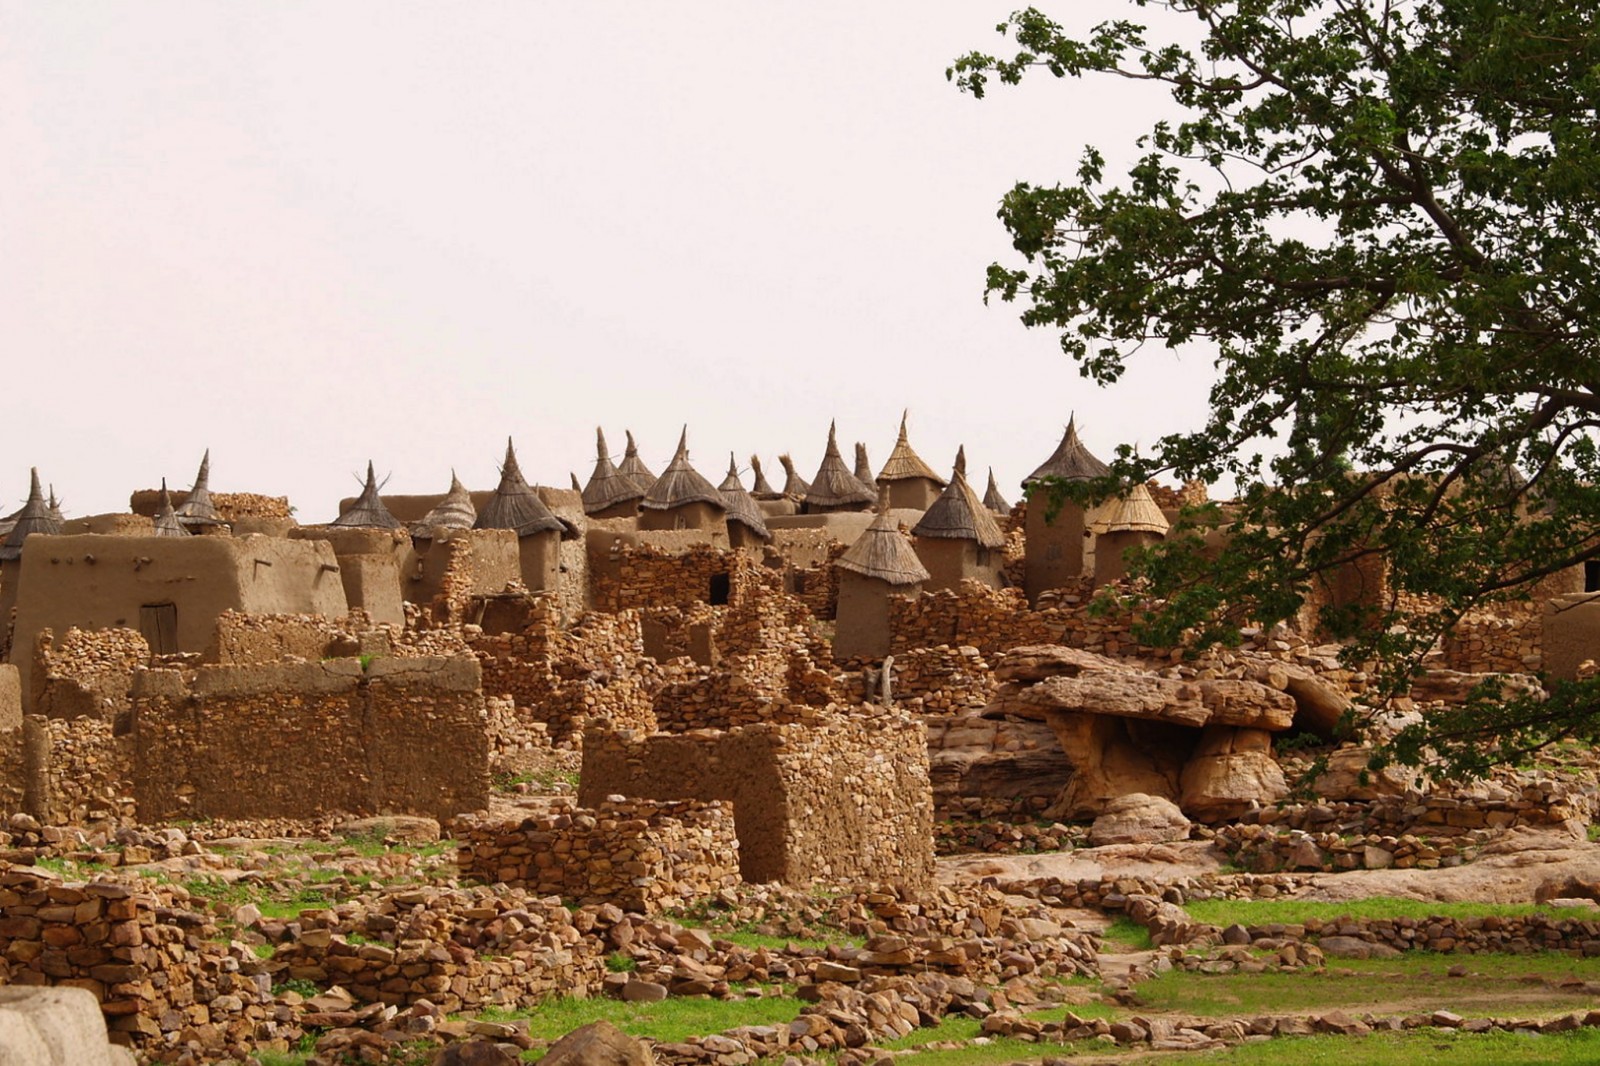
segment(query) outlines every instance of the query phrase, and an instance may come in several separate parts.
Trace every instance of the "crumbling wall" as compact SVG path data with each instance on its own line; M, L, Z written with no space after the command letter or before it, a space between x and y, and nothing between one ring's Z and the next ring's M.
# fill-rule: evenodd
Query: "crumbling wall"
M332 654L334 645L346 635L345 628L334 620L317 615L259 615L228 609L218 616L213 640L202 655L202 662L223 665L237 665L274 662L289 658L318 661Z
M87 629L69 628L58 644L49 628L38 632L33 649L34 668L28 680L33 689L32 712L57 719L86 715L111 719L128 710L133 672L144 669L150 661L150 649L144 637L132 628Z
M543 597L533 602L529 623L517 632L488 634L467 627L467 641L483 670L483 691L490 696L509 696L514 702L516 719L544 725L554 743L572 744L585 718L604 717L634 728L655 729L656 723L650 703L660 668L643 656L639 613L631 611L615 615L590 614L568 630L562 630L557 608Z
M67 719L49 719L33 714L24 719L24 779L26 811L46 824L87 826L99 824L114 826L134 822L137 813L133 796L134 747L130 737L117 734L111 721L85 716Z
M648 913L712 895L739 883L738 848L731 807L720 802L607 801L592 811L561 802L520 822L471 821L463 831L458 864L464 876L480 881L513 885L541 895L555 895L584 904L611 903L631 912Z
M590 552L604 554L591 560L589 570L590 602L594 610L613 613L636 608L684 606L711 602L714 578L726 582L741 553L696 542L681 552L631 541L628 537L591 537ZM602 539L608 546L597 546Z
M742 876L750 882L898 882L913 886L927 885L932 875L932 807L926 735L919 721L894 713L843 714L811 711L800 724L761 723L721 732L644 735L597 726L585 734L579 803L592 807L611 794L662 800L731 800L734 806Z
M988 704L995 688L992 669L977 648L967 645L956 647L943 644L928 648L912 648L896 656L893 665L892 698L896 704L911 712L930 716L975 714Z
M141 674L135 693L135 792L142 818L215 817L219 818L314 817L333 811L356 813L408 811L443 817L486 806L488 797L488 730L477 662L461 659L397 658L373 660L364 672L360 660L201 667L191 678L164 669Z

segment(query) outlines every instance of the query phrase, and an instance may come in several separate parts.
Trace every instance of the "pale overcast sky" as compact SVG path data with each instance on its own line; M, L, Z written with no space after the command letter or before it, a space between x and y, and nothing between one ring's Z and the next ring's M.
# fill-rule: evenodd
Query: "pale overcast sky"
M963 441L979 479L992 463L1006 493L1052 449L1071 410L1096 452L1198 423L1211 373L1206 356L1147 353L1114 391L1094 391L1046 332L1024 330L1011 306L982 304L984 267L1010 250L994 208L1012 182L1068 180L1086 142L1124 150L1162 103L1131 83L1040 81L975 102L945 81L944 68L963 51L1007 47L993 29L1017 1L759 3L190 3L0 0L0 513L16 507L35 464L75 515L126 509L128 492L166 478L186 488L203 448L213 449L213 489L289 495L303 521L328 520L370 456L392 492L442 492L453 466L472 487L490 488L508 434L530 479L559 486L593 466L593 427L602 424L619 455L626 426L659 470L687 421L695 465L719 481L729 459L791 451L809 477L835 416L843 445L866 440L875 468L889 453L902 407L910 407L913 445L940 470ZM1055 7L1069 27L1148 14L1117 0L1074 0Z

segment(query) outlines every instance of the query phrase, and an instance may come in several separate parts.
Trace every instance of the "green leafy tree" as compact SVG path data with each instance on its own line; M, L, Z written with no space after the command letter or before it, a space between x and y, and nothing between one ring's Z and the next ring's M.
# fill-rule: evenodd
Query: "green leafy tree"
M1600 555L1600 286L1600 8L1556 0L1133 0L1168 9L1165 25L1193 24L1191 44L1155 42L1137 21L1110 21L1077 38L1037 10L1022 10L998 28L1011 42L1002 56L973 53L957 60L948 75L975 97L1043 70L1059 78L1109 77L1160 83L1175 102L1174 117L1144 132L1126 175L1109 178L1103 153L1088 148L1070 184L1014 186L998 212L1020 257L988 268L989 295L1020 304L1025 324L1059 331L1062 348L1094 382L1111 383L1142 347L1183 347L1214 352L1217 375L1203 429L1164 437L1147 458L1121 448L1113 478L1138 481L1160 473L1239 485L1238 503L1192 516L1140 565L1164 605L1148 623L1157 639L1229 640L1244 622L1294 618L1318 580L1380 558L1387 575L1384 595L1325 609L1322 624L1353 642L1351 656L1381 663L1382 693L1403 693L1424 651L1471 609L1544 594L1552 578ZM1548 699L1490 694L1402 733L1385 752L1472 775L1564 736L1600 740L1600 684L1552 684ZM1205 523L1228 525L1232 546L1215 560L1193 550Z

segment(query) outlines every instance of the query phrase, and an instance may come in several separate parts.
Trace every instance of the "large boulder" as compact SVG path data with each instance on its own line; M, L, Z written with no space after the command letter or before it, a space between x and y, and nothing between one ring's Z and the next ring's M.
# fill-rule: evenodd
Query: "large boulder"
M1275 802L1288 794L1288 787L1283 774L1272 754L1270 734L1262 730L1208 725L1180 777L1179 806L1191 817L1202 822L1215 822L1237 818L1246 811Z
M1088 839L1092 846L1133 843L1160 843L1187 839L1191 823L1179 808L1168 799L1135 792L1110 800L1091 826Z
M86 989L64 986L0 986L0 1066L131 1066L133 1056L125 1049L109 1044L105 1021L96 997Z
M1182 730L1108 716L1052 712L1047 719L1074 772L1056 802L1048 811L1049 817L1070 819L1091 818L1107 809L1107 804L1119 797L1138 793L1176 799L1181 771L1189 746ZM1132 729L1141 734L1136 741Z
M610 1023L602 1020L587 1024L565 1035L553 1045L540 1061L548 1066L654 1066L654 1057L648 1045L626 1034Z
M1426 787L1426 777L1416 768L1392 764L1376 771L1367 768L1372 756L1372 750L1361 745L1338 749L1328 757L1326 768L1313 782L1312 788L1324 801L1369 801L1382 797L1404 796L1408 791L1419 791Z

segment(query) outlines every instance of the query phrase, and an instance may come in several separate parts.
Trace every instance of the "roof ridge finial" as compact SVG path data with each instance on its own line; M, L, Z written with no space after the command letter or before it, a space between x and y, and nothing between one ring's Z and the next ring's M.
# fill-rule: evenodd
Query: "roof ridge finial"
M903 410L898 435L898 441L903 443L908 441L908 430L907 426L908 416L908 409Z
M625 455L632 456L637 454L637 446L633 435L630 429L625 429L626 443L626 448Z
M958 450L954 464L954 476L965 479L967 463L963 444L958 444Z
M681 459L686 461L688 457L687 438L687 424L683 425L677 449L674 456L674 461Z
M602 427L597 427L596 431L597 439L597 459L605 459L609 458L608 448Z

